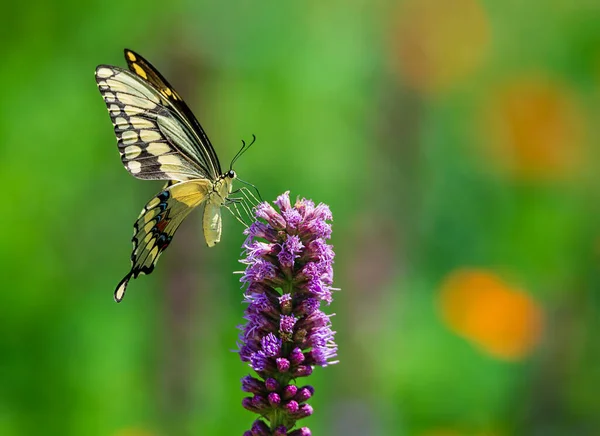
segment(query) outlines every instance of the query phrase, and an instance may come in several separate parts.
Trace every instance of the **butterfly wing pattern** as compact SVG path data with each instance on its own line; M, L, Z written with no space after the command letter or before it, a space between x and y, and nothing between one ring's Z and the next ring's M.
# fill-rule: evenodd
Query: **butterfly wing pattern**
M141 78L149 82L154 88L158 90L171 106L181 114L181 117L197 135L197 141L192 144L197 147L197 152L201 159L209 165L212 177L217 177L221 175L221 169L218 157L208 137L192 112L184 101L177 92L157 70L148 62L143 57L129 49L125 49L125 58L128 64L129 69Z
M223 174L215 151L199 123L179 95L150 63L135 52L125 49L125 55L130 71L115 66L101 65L96 68L96 82L107 107L113 125L122 162L131 175L140 179L168 181L162 191L147 203L134 225L133 248L131 256L132 267L118 285L114 295L117 303L123 299L129 280L152 272L161 253L167 248L183 219L198 205L205 203L205 238L209 246L213 246L220 241L221 228L220 208L227 200L236 173L231 170Z
M140 274L151 274L160 255L169 245L176 230L187 215L197 206L205 200L211 187L209 180L193 180L172 185L165 189L147 203L134 224L133 251L131 256L132 268L119 284L115 293L115 300L120 301L123 297L129 280L132 276L136 277Z

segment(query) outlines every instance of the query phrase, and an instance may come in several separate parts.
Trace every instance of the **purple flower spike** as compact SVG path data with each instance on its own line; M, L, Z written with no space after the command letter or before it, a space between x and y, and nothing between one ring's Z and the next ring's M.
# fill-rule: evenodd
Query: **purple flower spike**
M258 374L242 378L242 390L254 396L242 400L243 407L262 416L245 435L294 436L310 436L312 432L306 427L294 429L297 420L313 415L313 408L305 402L315 394L312 386L297 387L296 378L310 376L315 366L325 366L336 363L337 349L329 316L320 310L321 302L328 304L332 302L334 251L327 241L331 235L331 212L328 206L304 199L291 203L288 191L274 201L275 207L265 201L255 208L257 220L244 232L248 236L243 246L244 258L240 261L247 266L241 281L246 287L245 298L248 305L243 318L247 321L240 329L239 356Z

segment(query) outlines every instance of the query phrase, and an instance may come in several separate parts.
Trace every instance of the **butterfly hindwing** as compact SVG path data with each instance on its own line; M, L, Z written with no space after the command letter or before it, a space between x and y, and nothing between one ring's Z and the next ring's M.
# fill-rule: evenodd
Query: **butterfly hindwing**
M186 216L206 199L212 184L207 180L194 180L180 183L169 186L148 202L140 214L134 225L133 248L131 258L132 266L129 272L118 285L114 295L117 302L122 301L129 279L137 277L141 274L151 274L160 255L169 245L177 229Z
M177 180L181 181L207 177L208 170L199 157L194 144L196 140L184 122L179 118L179 114L169 109L166 101L160 93L131 72L117 67L102 65L96 69L96 81L107 106L117 139L122 161L127 170L137 178L157 180Z
M125 49L124 54L130 71L151 84L154 88L160 92L162 96L169 104L172 109L180 114L181 119L185 121L190 129L194 132L195 140L194 144L196 150L208 172L208 175L214 179L221 175L221 169L219 161L215 151L208 137L192 112L184 101L177 92L159 72L145 59L140 55L129 49Z

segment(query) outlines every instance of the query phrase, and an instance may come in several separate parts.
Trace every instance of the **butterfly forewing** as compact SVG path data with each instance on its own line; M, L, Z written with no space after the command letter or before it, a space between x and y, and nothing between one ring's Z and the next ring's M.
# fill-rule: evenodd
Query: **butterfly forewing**
M181 181L207 177L208 170L199 159L193 144L195 139L179 118L179 114L171 111L165 106L165 100L161 94L129 71L114 67L102 65L96 69L96 78L98 86L107 106L117 139L122 161L127 170L137 178L157 180L177 180Z
M164 180L168 182L159 194L147 203L134 225L133 250L131 257L131 269L118 285L115 294L115 301L121 301L124 296L129 279L152 272L160 255L168 246L181 222L192 210L203 202L207 204L204 217L205 237L208 245L212 246L219 242L221 233L221 218L220 207L226 203L235 173L222 174L217 156L206 134L188 107L179 95L150 63L134 52L124 50L129 70L113 66L101 65L96 68L96 82L110 114L123 164L130 173L140 179Z
M151 274L160 255L169 245L177 229L186 216L197 206L205 200L212 185L210 181L201 179L174 184L165 189L146 204L134 225L133 250L131 257L132 266L130 271L119 284L115 292L115 299L120 302L123 297L129 280L141 274Z
M195 137L193 144L200 159L207 169L211 178L215 179L222 174L220 164L215 151L208 137L192 112L177 92L159 72L145 59L140 55L131 50L125 49L125 58L128 64L130 71L151 84L162 96L168 103L172 109L180 115L180 119L186 123L193 133Z

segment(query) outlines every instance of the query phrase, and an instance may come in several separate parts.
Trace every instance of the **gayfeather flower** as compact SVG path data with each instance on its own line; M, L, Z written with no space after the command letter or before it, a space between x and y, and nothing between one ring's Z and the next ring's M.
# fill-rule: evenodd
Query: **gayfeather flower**
M257 220L245 232L248 236L243 246L245 258L240 261L247 265L241 281L246 285L245 301L248 305L244 317L246 322L240 329L239 356L256 372L255 376L248 375L242 379L242 390L252 395L243 399L242 404L246 409L261 415L243 436L311 436L308 427L296 428L296 420L312 415L313 409L307 402L315 393L311 385L298 386L296 380L310 375L315 367L336 363L337 347L331 327L330 316L319 310L322 301L328 304L332 301L333 266L334 252L326 242L330 237L332 216L328 206L303 199L291 205L288 191L274 201L276 208L265 201L255 208Z

